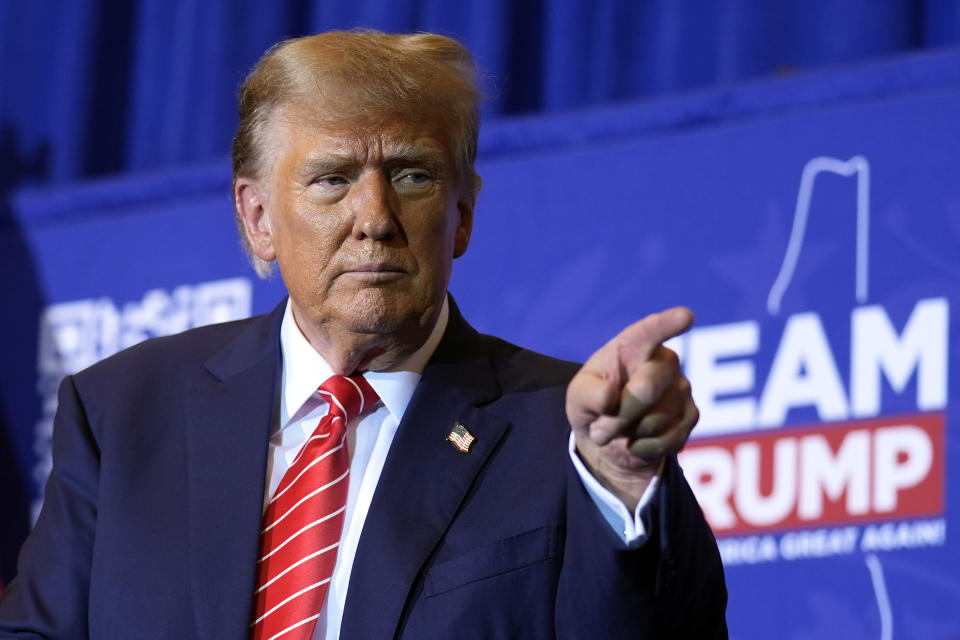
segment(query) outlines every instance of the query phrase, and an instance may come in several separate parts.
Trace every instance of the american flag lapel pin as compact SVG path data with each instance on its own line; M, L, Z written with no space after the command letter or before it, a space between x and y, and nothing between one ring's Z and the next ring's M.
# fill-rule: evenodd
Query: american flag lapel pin
M462 424L456 421L446 439L448 441L462 453L468 453L471 446L476 439Z

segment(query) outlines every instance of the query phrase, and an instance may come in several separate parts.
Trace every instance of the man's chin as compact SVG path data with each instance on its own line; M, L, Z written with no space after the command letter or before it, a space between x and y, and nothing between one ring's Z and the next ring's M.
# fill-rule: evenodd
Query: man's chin
M353 337L348 340L354 344L355 353L362 354L362 359L354 364L355 368L366 370L381 370L388 369L397 365L419 349L427 340L433 327L423 327L415 314L392 315L387 313L378 313L345 319L339 326Z
M363 335L378 336L388 337L403 333L405 329L410 323L404 319L383 315L377 315L375 316L367 316L360 318L351 318L343 322L342 326L350 332Z
M355 333L377 335L398 338L411 334L410 339L416 339L416 335L424 331L423 320L427 313L413 298L409 293L394 292L378 288L368 288L356 295L347 315L343 319L342 326Z

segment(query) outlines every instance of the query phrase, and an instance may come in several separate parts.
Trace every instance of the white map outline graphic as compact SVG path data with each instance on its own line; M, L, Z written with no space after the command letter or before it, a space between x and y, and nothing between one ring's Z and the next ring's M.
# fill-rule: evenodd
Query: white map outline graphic
M870 208L869 197L870 175L869 164L865 156L857 155L845 161L826 156L818 156L808 161L802 171L791 232L781 268L768 295L767 310L772 315L778 315L783 297L794 274L804 239L816 177L821 173L831 173L846 177L857 176L856 251L855 295L858 303L866 302L868 294L869 224Z
M794 274L803 244L816 177L822 173L831 173L846 177L857 176L855 298L858 303L864 303L868 296L869 241L870 205L869 198L870 176L869 164L865 156L857 155L845 161L826 156L818 156L808 161L802 171L791 232L781 268L768 295L767 310L772 315L779 315L782 299ZM893 635L893 622L892 609L884 578L882 565L878 557L873 553L865 555L864 560L869 571L880 618L880 640L891 640Z
M882 566L878 558L875 554L871 553L866 555L864 559L871 577L871 580L876 598L880 617L881 635L881 640L892 640L893 634L893 625L892 610L884 578Z

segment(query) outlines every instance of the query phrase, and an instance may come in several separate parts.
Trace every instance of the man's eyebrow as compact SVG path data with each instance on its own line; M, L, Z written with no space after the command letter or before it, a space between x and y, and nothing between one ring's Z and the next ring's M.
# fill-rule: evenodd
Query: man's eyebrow
M439 164L443 158L443 154L441 150L432 146L404 146L387 150L384 155L384 164L394 165L401 164L428 164L432 165Z
M442 150L431 145L405 145L385 150L383 164L388 167L396 167L405 165L435 167L442 166L444 159L444 154ZM348 152L340 153L327 151L306 158L297 169L297 175L307 177L319 174L342 172L357 169L363 164L363 160L353 153Z
M336 171L355 166L362 162L354 154L346 153L340 154L327 152L320 155L312 156L305 159L300 168L302 172L309 173Z

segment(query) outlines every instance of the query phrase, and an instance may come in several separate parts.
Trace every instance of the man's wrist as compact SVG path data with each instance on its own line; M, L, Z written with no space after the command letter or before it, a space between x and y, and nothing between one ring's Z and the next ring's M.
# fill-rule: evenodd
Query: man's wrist
M575 437L571 432L568 447L571 461L584 487L596 506L615 534L629 547L636 547L643 543L648 535L641 515L654 500L659 483L659 474L649 479L644 492L633 509L629 510L624 502L600 482L587 467L577 450Z
M630 512L635 511L651 480L659 475L663 467L663 459L651 462L623 459L623 466L616 463L615 456L605 455L601 452L602 448L590 440L588 436L574 432L573 436L577 453L592 476L623 503ZM603 446L617 449L617 438Z

